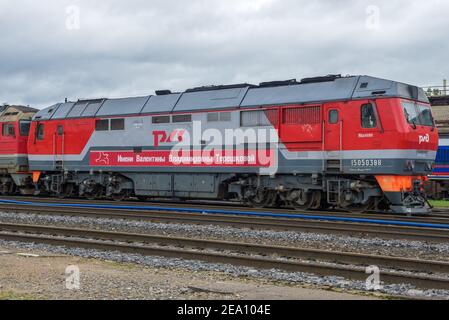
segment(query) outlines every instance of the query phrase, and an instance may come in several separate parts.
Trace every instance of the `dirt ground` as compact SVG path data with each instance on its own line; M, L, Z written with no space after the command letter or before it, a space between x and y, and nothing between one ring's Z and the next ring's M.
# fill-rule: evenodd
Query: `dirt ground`
M181 269L155 269L133 264L127 264L51 254L43 252L27 252L21 249L0 247L0 299L76 299L146 299L151 300L158 299L234 299L238 300L257 299L286 299L290 300L317 299L345 300L350 299L374 299L374 296L368 296L358 293L346 293L254 279L233 277L223 273L211 272L197 272Z

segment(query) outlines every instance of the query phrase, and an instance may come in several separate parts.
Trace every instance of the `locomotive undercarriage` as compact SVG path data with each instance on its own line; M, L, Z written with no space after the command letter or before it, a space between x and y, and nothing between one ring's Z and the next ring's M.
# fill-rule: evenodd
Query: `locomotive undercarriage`
M203 174L195 175L195 178L180 185L175 178L181 181L189 179L192 175L159 174L157 180L164 180L157 186L149 182L155 175L137 174L99 173L67 173L60 173L44 174L36 187L37 193L57 196L61 198L70 197L83 197L89 199L102 199L107 198L119 201L134 197L144 200L152 198L197 199L208 199L237 201L249 206L259 208L286 207L304 210L314 210L331 208L352 211L386 210L389 206L381 190L373 177L327 176L317 174L297 176L289 175L279 175L275 177L251 175L223 175L219 174L213 175ZM193 184L204 184L201 188ZM146 189L141 185L147 185Z
M13 179L9 176L1 176L0 179L0 194L3 195L12 195L16 193L17 191L17 187Z
M0 194L5 196L12 195L19 193L23 195L30 195L34 194L34 186L32 182L31 176L30 174L15 173L11 174L5 174L0 176Z
M125 174L101 172L54 172L42 174L38 183L31 188L31 184L26 188L28 195L31 189L34 194L56 196L61 198L74 197L83 197L91 200L98 199L110 199L121 201L130 198L137 198L141 200L156 198L211 200L224 200L242 203L249 206L260 208L286 207L301 210L313 210L336 209L361 212L372 211L392 211L398 213L414 213L408 208L416 208L418 214L427 201L416 185L415 191L408 193L384 194L373 176L326 175L319 174L305 175L278 175L274 177L269 176L226 174L149 174L141 173ZM0 192L4 195L11 195L20 191L10 176L1 176L0 181Z
M120 202L133 195L133 182L127 178L117 174L107 174L101 173L97 174L91 173L72 173L66 172L62 174L58 173L48 174L44 175L36 186L36 193L57 196L60 198L75 197L83 197L91 200L105 198L111 198Z
M363 181L359 179L351 179L351 177L327 176L311 175L313 176L280 176L276 178L262 177L252 177L244 181L239 182L242 186L243 191L241 195L243 203L256 207L277 207L281 206L302 209L314 210L331 208L352 211L358 211L381 210L385 209L385 205L382 192L373 179L367 179Z

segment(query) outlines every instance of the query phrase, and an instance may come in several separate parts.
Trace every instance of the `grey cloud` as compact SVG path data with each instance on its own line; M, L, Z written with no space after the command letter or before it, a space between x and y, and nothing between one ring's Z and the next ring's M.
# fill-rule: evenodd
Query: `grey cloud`
M109 97L150 94L157 89L181 90L198 85L244 82L256 83L271 80L306 77L331 73L354 74L368 74L423 85L437 83L449 75L449 68L445 62L449 48L447 41L449 2L441 0L420 1L416 0L360 0L321 1L289 0L191 0L187 1L99 0L41 0L3 0L0 4L0 102L29 104L40 108L66 98ZM67 9L70 5L80 8L80 30L66 30ZM380 26L378 30L366 29L367 7L373 5L379 8Z

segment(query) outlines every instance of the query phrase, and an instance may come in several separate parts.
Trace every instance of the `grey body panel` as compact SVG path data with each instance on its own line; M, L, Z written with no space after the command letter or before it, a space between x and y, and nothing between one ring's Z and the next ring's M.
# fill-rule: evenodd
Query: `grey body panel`
M81 117L81 116L88 105L88 102L78 102L73 106L67 116L67 118L76 118Z
M347 76L349 77L338 78L333 81L266 87L223 88L223 89L188 92L158 96L151 96L105 100L105 101L96 115L97 117L159 113L203 111L211 111L219 109L238 108L248 108L275 105L323 103L329 101L344 101L352 99L372 99L384 97L395 97L412 99L415 91L420 102L429 103L428 98L422 89L402 83L368 76ZM52 119L61 119L67 116L69 104L61 104ZM43 121L51 118L55 110L48 114L48 110L57 108L53 106L39 112L37 116L41 116Z
M48 120L52 118L53 116L57 111L61 104L55 104L36 113L34 117L35 120Z
M51 119L65 119L71 110L75 103L69 102L71 103L66 103L59 105L59 106L58 110L54 113Z
M145 105L149 101L150 96L146 96L142 97L129 98L115 99L110 99L106 100L98 112L96 116L101 117L106 116L129 115L140 114Z
M167 94L169 95L155 96L151 96L150 100L148 102L145 106L142 111L143 114L150 113L167 113L172 112L181 95L182 94Z
M179 101L176 105L173 111L176 112L221 109L239 107L249 88L234 88L232 89L227 89L207 91L191 92L184 93Z
M397 157L388 158L371 154L367 154L366 151L361 151L357 156L356 152L352 155L348 154L343 158L342 166L330 167L326 161L331 160L327 157L319 158L313 157L309 158L287 159L280 151L278 157L278 163L279 169L276 173L280 175L296 173L297 174L328 174L359 175L418 174L426 175L431 173L431 164L433 163L434 153L430 154L425 158L410 154L409 157L401 157L399 152ZM139 173L174 173L178 174L187 173L192 174L196 173L221 174L228 174L231 172L235 174L260 174L259 167L228 167L224 166L198 167L190 167L176 166L168 167L146 166L133 167L125 166L116 166L112 167L106 166L91 167L89 163L89 155L88 153L82 161L64 161L64 169L71 171L81 172L85 171L104 172ZM40 171L52 171L56 169L57 162L45 161L30 161L30 169ZM353 165L353 160L361 160L381 160L382 164L378 166L374 166L370 167ZM415 169L413 173L408 171L405 166L407 161L415 161ZM112 149L107 147L101 148L97 147L91 150L99 151ZM118 148L114 147L114 150L129 150L129 148ZM152 148L144 148L143 150L152 150Z
M21 156L14 156L0 157L0 167L3 171L5 170L11 173L19 171L19 167L25 167L29 165L28 158L25 156L19 155Z
M326 101L343 100L350 99L357 83L358 77L352 77L348 78L343 78L330 82L303 84L265 88L256 88L250 89L240 107L244 108L267 105L280 105L294 103L310 103Z
M99 102L89 103L87 107L84 110L81 116L84 117L94 117L97 113L101 106L103 105L104 101Z

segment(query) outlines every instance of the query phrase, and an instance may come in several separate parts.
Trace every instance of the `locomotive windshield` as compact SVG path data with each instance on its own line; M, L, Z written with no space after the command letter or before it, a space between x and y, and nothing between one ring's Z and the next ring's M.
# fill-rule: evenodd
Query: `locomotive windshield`
M423 105L408 101L403 101L402 103L405 117L408 123L414 125L430 126L433 127L434 125L434 120L432 115L430 106Z
M421 121L422 121L422 125L429 126L434 126L434 120L431 112L431 108L428 106L422 105L418 105L418 108Z

